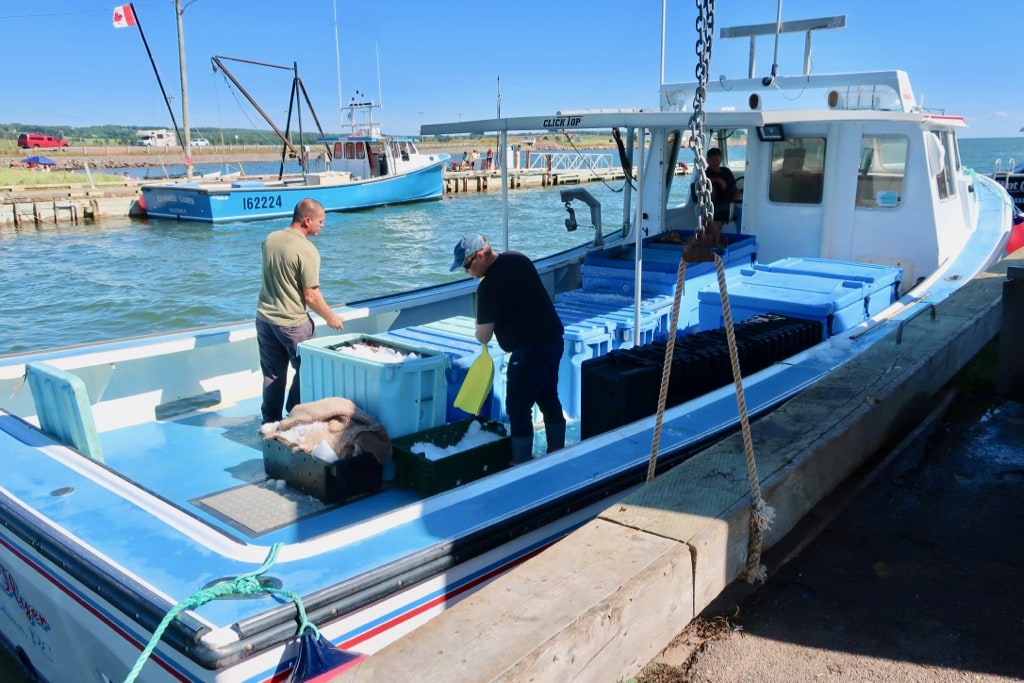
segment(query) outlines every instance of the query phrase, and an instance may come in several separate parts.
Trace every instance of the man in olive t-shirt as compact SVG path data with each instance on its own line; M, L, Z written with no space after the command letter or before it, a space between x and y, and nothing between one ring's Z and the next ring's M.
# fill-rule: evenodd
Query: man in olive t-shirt
M291 225L287 228L269 233L262 246L262 283L256 310L256 327L263 384L262 423L277 422L283 418L282 408L288 412L299 403L300 396L298 344L315 336L315 328L309 313L310 309L319 315L334 329L343 329L342 319L329 308L319 288L320 254L308 237L318 235L323 226L325 214L322 204L308 197L298 202L294 210ZM285 402L285 392L289 362L296 372Z

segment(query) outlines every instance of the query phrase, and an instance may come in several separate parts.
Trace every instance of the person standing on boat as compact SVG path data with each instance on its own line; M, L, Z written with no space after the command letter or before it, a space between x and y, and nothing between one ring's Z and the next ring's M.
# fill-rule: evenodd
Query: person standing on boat
M289 413L299 402L300 394L298 344L315 336L315 327L309 309L321 316L332 329L343 329L342 319L327 304L319 287L320 254L309 238L320 234L326 216L323 206L314 199L304 198L295 205L291 224L287 228L270 233L262 244L262 282L256 312L256 326L263 385L262 420L264 424L282 420L282 408ZM288 364L294 368L295 376L285 401Z
M480 281L477 292L476 338L485 345L495 336L502 349L511 353L507 370L506 407L511 429L512 464L521 464L532 459L533 441L532 409L535 403L543 414L548 453L561 449L565 442L566 422L557 391L559 363L564 350L563 327L551 299L530 259L522 253L511 251L497 254L482 234L472 233L464 236L455 246L451 272L461 268Z
M706 157L707 163L706 174L711 183L712 189L712 201L714 208L714 221L722 223L727 222L730 217L730 205L734 198L737 182L733 173L728 167L722 165L722 154L720 149L715 146L707 150ZM696 203L696 195L695 186L691 184L690 193L692 202Z

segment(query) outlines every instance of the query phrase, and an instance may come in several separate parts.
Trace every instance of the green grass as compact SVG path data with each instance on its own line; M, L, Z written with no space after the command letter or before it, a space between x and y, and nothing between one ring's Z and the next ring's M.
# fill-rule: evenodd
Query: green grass
M0 168L0 186L34 186L51 185L86 184L90 181L87 175L68 171L45 171L38 169L20 169ZM124 178L120 175L95 173L91 175L95 182L123 182Z

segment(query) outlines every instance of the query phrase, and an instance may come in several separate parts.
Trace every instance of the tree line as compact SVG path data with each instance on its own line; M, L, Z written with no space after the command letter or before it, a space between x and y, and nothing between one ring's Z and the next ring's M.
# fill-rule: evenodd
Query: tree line
M112 124L85 126L40 125L36 124L15 122L0 124L0 139L16 140L20 133L29 132L55 136L66 140L73 145L134 145L138 138L137 131L168 129L167 125L151 125L129 126ZM279 139L273 131L269 130L226 128L198 128L192 127L192 138L201 136L209 140L211 144L240 145L279 144ZM314 144L319 133L305 131L303 137L306 144ZM292 131L292 140L297 142L297 132Z

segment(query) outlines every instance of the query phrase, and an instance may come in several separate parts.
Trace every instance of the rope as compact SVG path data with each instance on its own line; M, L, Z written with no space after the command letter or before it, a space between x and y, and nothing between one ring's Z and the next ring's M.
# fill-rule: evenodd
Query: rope
M705 172L706 162L703 151L705 113L704 109L714 23L714 0L696 0L698 10L696 51L698 56L696 71L698 86L694 96L694 113L690 120L691 146L694 152L698 224L692 243L684 247L677 273L670 332L666 347L656 419L647 476L648 484L653 480L659 448L678 323L680 303L683 290L687 257L701 261L714 260L722 305L724 321L751 491L750 531L746 566L742 574L749 583L762 582L766 579L766 569L760 562L764 533L774 520L774 511L762 498L758 480L740 367L726 283L724 265L717 249L717 227L712 233L705 229L714 220L710 181Z
M660 448L660 440L671 372L682 295L684 287L686 264L685 258L681 257L677 272L677 279L673 299L670 330L666 345L655 425L647 474L646 482L650 483L654 477L658 452Z
M266 559L261 567L255 571L198 591L188 598L171 608L162 620L138 658L134 666L125 679L125 683L133 683L160 640L165 630L180 613L188 609L194 609L213 600L234 595L249 595L270 594L283 596L295 602L300 620L299 635L308 629L312 631L314 637L318 639L320 635L316 626L308 620L301 598L297 594L261 584L259 577L273 566L281 547L281 543L275 543L271 548Z
M762 582L767 578L766 568L760 563L764 532L774 520L775 511L762 499L757 473L737 349L729 299L727 292L724 264L718 254L714 252L714 258L722 305L725 328L734 383L746 459L748 477L751 488L751 511L747 563L742 575L749 583Z

